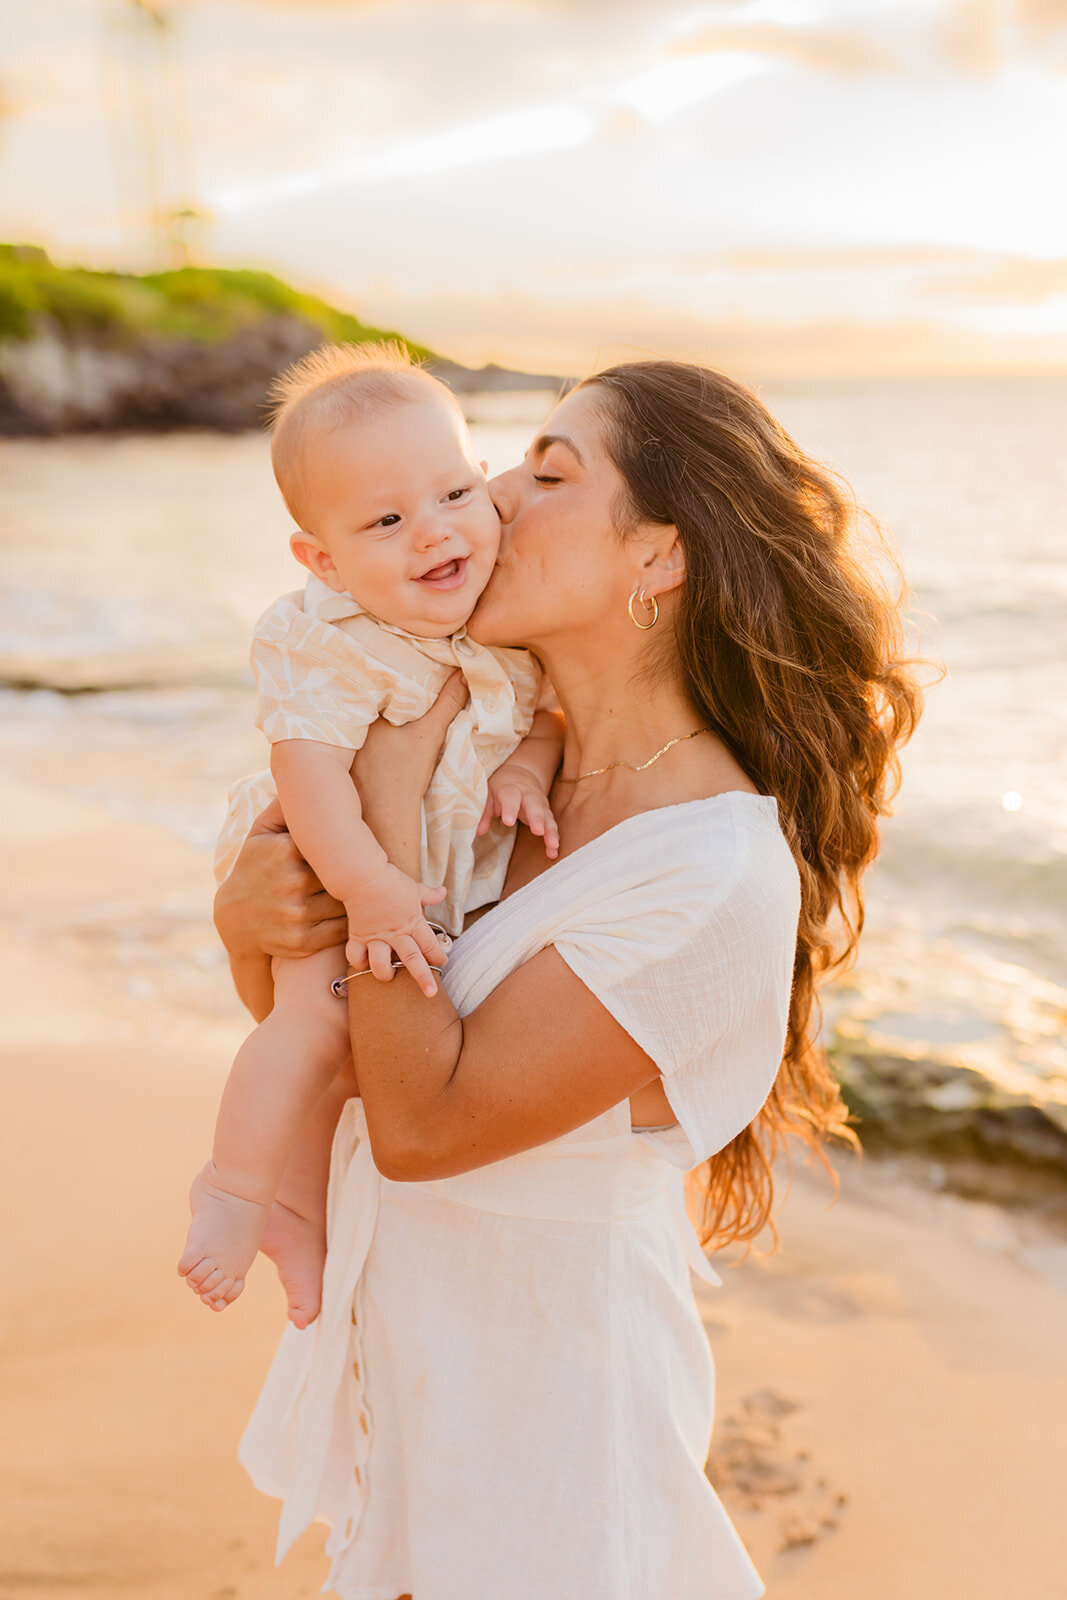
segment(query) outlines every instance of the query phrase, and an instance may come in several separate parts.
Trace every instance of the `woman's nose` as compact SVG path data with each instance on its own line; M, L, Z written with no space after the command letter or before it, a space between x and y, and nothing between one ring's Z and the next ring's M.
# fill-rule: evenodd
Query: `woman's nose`
M488 485L489 495L505 528L514 517L516 506L515 484L517 469L511 469L490 479Z

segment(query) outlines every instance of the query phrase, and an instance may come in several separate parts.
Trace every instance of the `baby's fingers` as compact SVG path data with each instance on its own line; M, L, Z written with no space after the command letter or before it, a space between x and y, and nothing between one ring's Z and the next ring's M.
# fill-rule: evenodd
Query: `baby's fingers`
M505 826L514 826L523 807L523 789L517 784L505 783L498 788L495 795L495 807Z
M558 853L559 841L558 826L546 798L541 795L528 793L524 798L524 802L520 812L522 819L534 835L543 836L547 855L553 860Z
M443 966L448 960L447 951L430 925L424 921L413 929L412 936L425 959L431 966Z
M413 937L404 936L397 940L397 955L415 981L427 996L432 998L438 992L434 976L426 959Z
M389 943L382 940L370 940L367 946L369 967L374 976L381 981L390 981L393 976L393 950Z

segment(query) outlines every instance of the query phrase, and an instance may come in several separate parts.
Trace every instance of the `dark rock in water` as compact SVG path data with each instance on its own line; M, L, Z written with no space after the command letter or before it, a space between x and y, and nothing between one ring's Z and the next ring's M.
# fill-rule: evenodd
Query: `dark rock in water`
M837 1032L828 1043L832 1062L864 1143L926 1152L941 1158L1002 1164L1016 1162L1067 1184L1067 1105L1053 1098L1037 1104L1027 1093L1012 1091L979 1071L937 1053L888 1049L883 1045Z
M448 361L433 358L425 363L427 369L443 380L456 394L487 393L521 390L560 390L566 381L557 376L516 372L491 364L478 369L469 369Z

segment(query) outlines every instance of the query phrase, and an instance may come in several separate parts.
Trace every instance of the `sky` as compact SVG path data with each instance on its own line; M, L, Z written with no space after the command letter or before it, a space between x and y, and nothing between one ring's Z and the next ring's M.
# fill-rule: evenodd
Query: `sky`
M190 233L199 260L266 267L458 359L572 374L633 349L711 361L745 376L1067 367L1067 0L463 0L5 0L0 42L0 236L42 242L59 260L145 268L159 251L149 211L193 205L204 217ZM145 6L158 5L167 27L156 26Z

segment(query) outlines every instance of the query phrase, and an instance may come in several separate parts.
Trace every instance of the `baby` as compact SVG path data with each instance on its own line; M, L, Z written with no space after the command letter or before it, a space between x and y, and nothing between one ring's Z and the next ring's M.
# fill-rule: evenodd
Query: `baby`
M546 797L562 750L556 718L539 704L541 670L525 651L479 647L463 629L494 568L500 524L458 404L447 387L418 368L398 345L326 346L289 369L276 384L272 462L283 499L297 524L290 548L310 574L304 590L279 599L257 623L251 655L260 695L257 722L271 742L271 770L236 785L215 860L219 881L227 877L252 822L276 792L294 841L329 893L346 905L349 944L300 959L274 960L275 1007L240 1048L222 1096L211 1159L192 1184L190 1230L178 1270L211 1309L222 1310L240 1294L288 1166L283 1208L285 1265L272 1250L290 1294L290 1320L303 1327L317 1314L324 1241L324 1216L332 1083L350 1060L343 960L362 967L369 952L376 973L405 964L429 996L436 992L433 973L448 957L423 908L432 905L445 930L459 933L465 912L499 899L513 838L509 825L520 816L555 855L558 836ZM470 702L453 721L425 800L420 883L395 868L364 822L350 768L377 716L399 725L424 715L457 665L468 683Z

